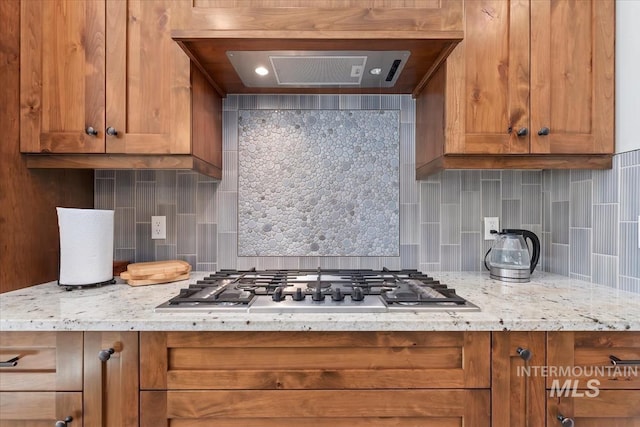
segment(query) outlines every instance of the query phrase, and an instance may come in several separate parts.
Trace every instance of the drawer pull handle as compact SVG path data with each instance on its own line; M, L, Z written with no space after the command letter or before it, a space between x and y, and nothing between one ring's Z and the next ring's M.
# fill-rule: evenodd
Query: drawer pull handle
M531 351L529 349L518 347L516 350L517 354L525 361L529 361L531 359L532 355Z
M108 361L115 350L112 348L107 348L109 349L104 349L99 352L98 357L100 360L100 361L104 362Z
M118 134L117 130L115 128L111 127L107 127L106 131L107 135L113 136L117 136Z
M96 136L98 135L98 131L94 128L91 126L90 126L85 129L86 134L92 136Z
M609 356L611 362L614 366L621 365L640 365L640 360L622 360L617 357L613 355Z
M17 356L8 360L0 362L0 367L13 367L17 365L20 357L18 356Z
M550 129L547 127L543 127L538 131L538 135L541 136L549 135L550 133Z
M557 417L563 427L574 427L574 420L570 418L565 417L561 414L558 414Z
M73 421L73 417L69 416L68 416L62 421L56 421L55 426L56 427L68 427L68 423L70 423Z
M522 137L528 135L528 128L524 127L522 128L520 128L516 133L518 137Z

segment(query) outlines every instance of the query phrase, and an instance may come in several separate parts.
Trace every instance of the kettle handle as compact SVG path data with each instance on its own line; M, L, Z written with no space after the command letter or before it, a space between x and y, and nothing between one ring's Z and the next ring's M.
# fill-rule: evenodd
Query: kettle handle
M522 235L525 239L529 239L532 244L532 253L530 261L530 273L532 273L536 267L539 261L540 253L541 249L540 242L538 236L534 233L528 230L520 229L507 229L502 231L504 232L518 234Z

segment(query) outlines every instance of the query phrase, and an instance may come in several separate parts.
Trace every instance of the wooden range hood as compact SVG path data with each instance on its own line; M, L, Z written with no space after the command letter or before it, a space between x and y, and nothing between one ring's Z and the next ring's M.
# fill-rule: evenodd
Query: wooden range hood
M250 3L256 7L194 7L181 27L172 31L172 37L178 43L221 96L233 93L357 94L361 93L398 94L411 94L416 98L436 69L463 38L463 23L462 0L427 0L408 7L394 0L348 2L353 5L376 7L334 7L331 2L322 0L306 3L280 0L279 5L297 5L293 7L258 7L268 4L260 1ZM352 85L306 87L302 86L246 87L226 54L231 51L243 52L250 51L345 51L409 51L410 53L393 87L360 87Z

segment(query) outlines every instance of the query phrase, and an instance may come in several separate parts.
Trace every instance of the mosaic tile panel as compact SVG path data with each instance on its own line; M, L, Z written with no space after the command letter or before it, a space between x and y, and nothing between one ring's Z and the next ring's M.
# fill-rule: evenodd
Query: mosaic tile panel
M238 160L238 256L399 256L399 111L335 110L240 110L239 115L239 151L243 153Z

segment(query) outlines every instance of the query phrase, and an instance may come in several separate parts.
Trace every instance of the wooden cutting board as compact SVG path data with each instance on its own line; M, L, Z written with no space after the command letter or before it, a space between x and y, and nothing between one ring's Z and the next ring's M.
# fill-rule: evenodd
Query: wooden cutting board
M189 273L185 273L180 275L168 278L152 279L126 279L128 284L131 286L141 286L157 284L168 283L183 280L189 279L190 275Z
M166 283L188 279L191 268L190 264L184 261L178 260L172 260L170 261L164 261L148 262L129 264L126 271L121 273L120 276L122 279L126 280L129 285L136 286Z

